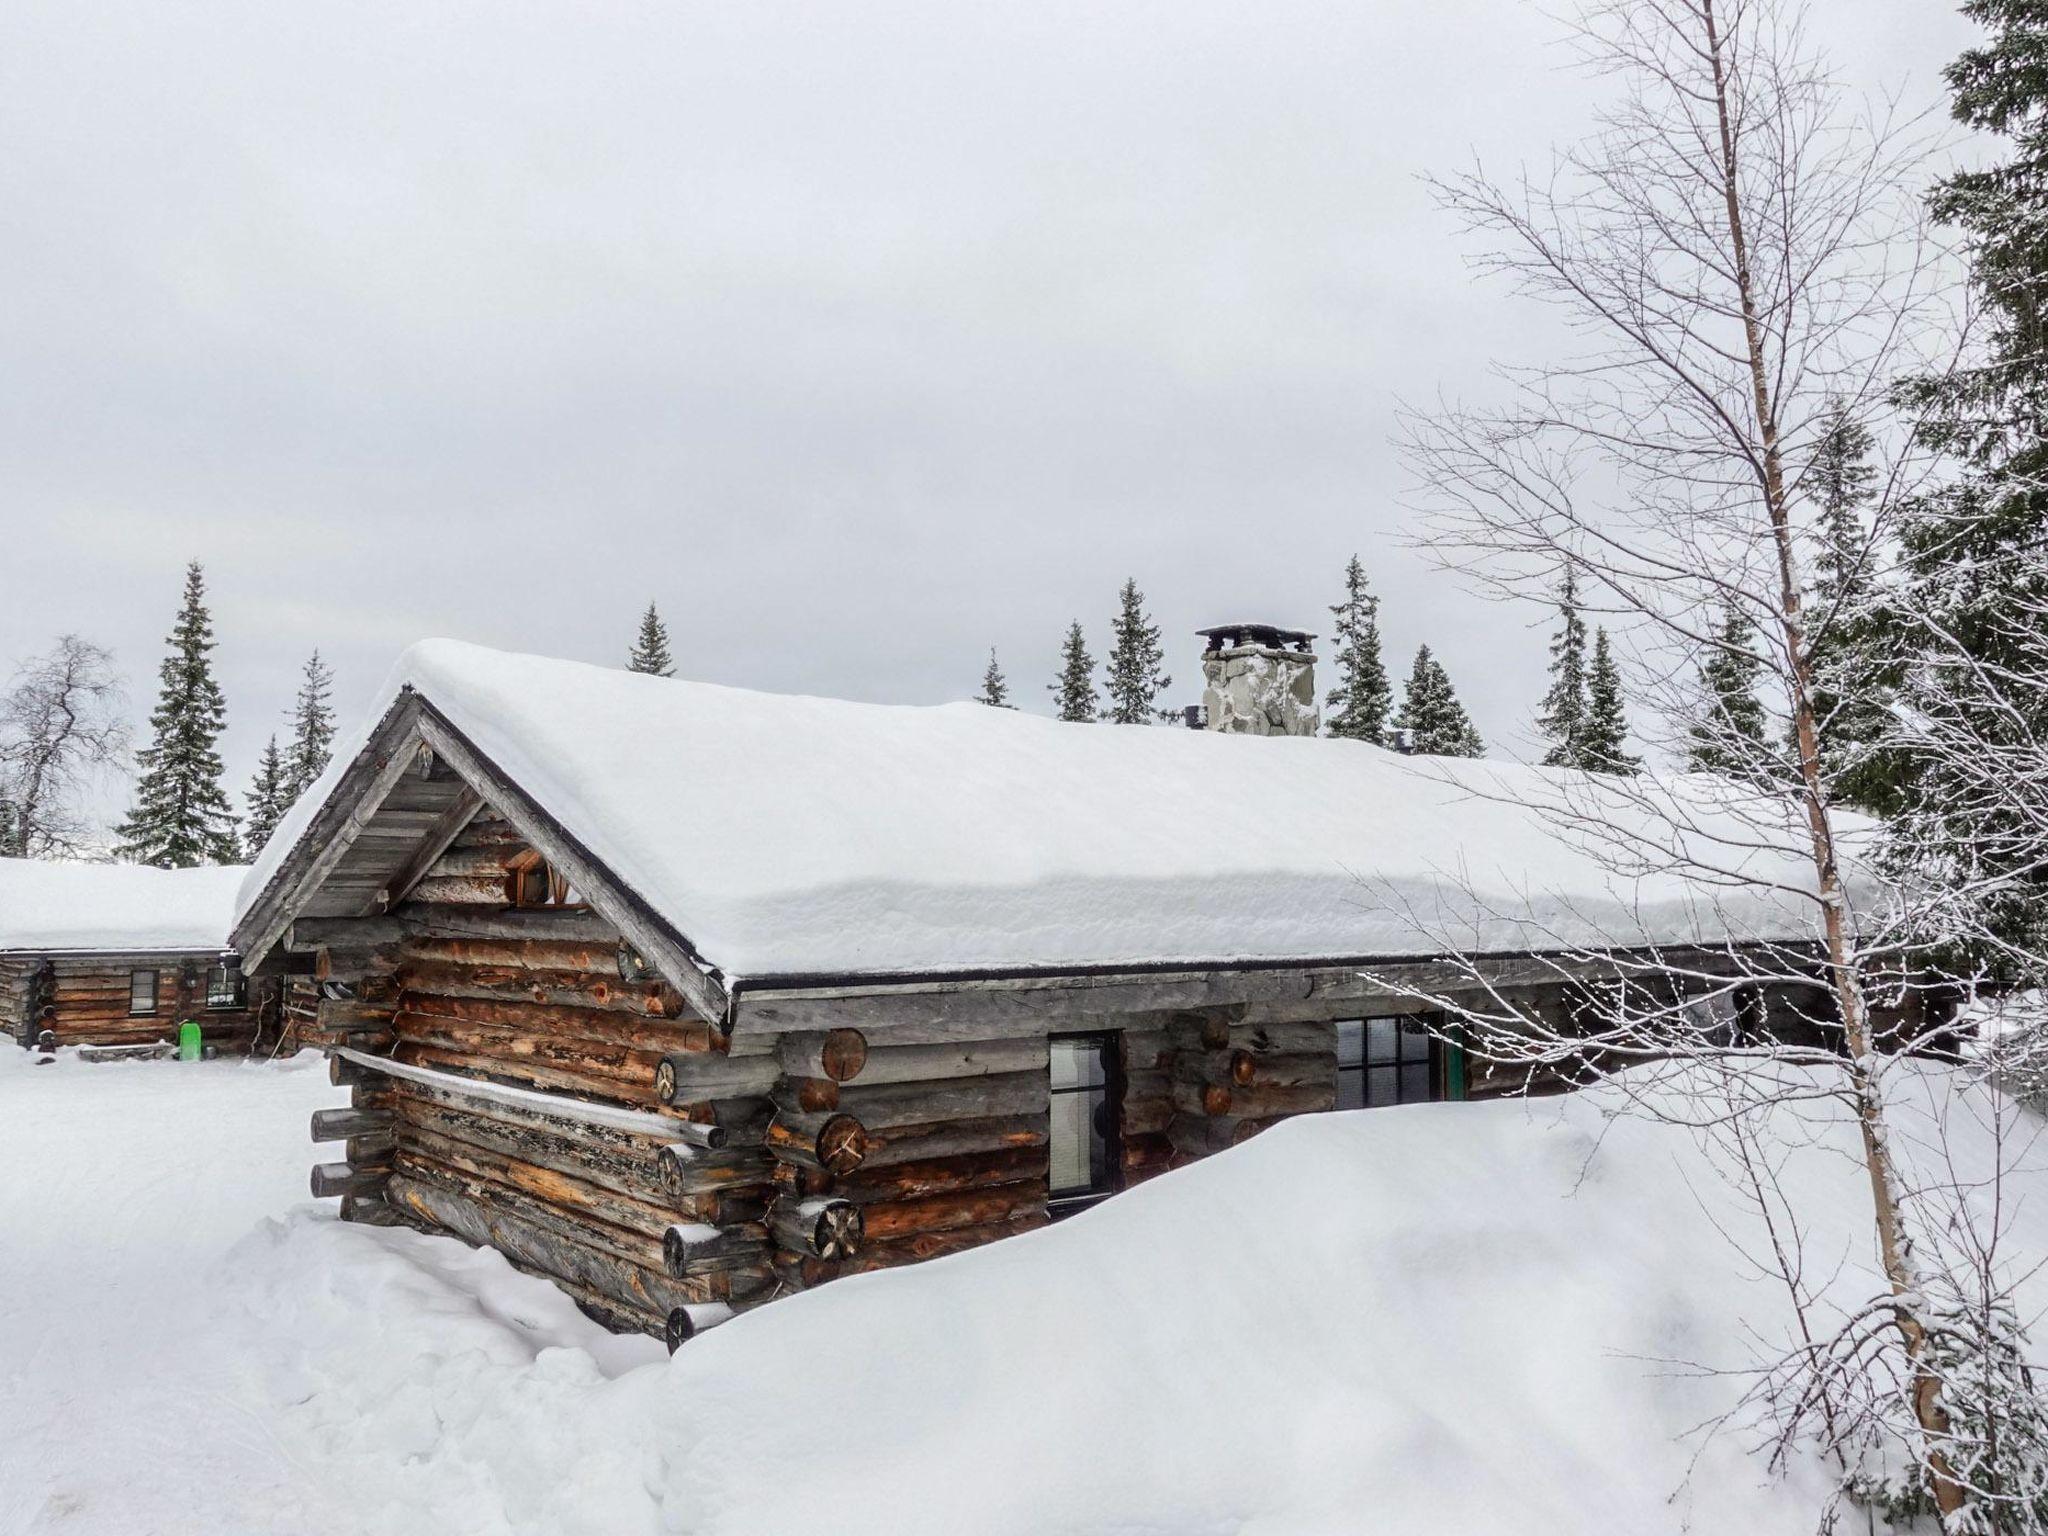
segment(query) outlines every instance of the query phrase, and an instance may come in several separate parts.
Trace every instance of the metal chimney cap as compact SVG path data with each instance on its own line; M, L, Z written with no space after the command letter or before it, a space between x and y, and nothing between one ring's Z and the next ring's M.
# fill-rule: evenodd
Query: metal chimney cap
M1306 653L1316 635L1310 632L1270 625L1254 624L1228 624L1199 629L1195 632L1209 641L1209 650L1232 649L1247 645L1275 649L1291 648Z

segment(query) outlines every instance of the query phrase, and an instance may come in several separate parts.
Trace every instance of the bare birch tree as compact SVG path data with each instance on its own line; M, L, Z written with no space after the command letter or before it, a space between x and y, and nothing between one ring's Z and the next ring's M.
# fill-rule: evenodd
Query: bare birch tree
M49 652L23 663L0 702L0 855L39 858L78 856L90 849L95 826L80 802L96 772L120 762L128 741L123 692L106 650L76 635L64 635Z
M1440 197L1482 241L1481 268L1560 311L1575 342L1566 357L1501 373L1501 402L1412 414L1404 434L1439 554L1497 592L1536 597L1568 577L1588 612L1611 614L1633 644L1639 697L1666 702L1678 756L1718 726L1691 694L1702 661L1739 642L1774 718L1763 734L1721 720L1711 749L1726 777L1556 778L1545 810L1604 859L1619 890L1675 878L1696 895L1687 943L1653 933L1568 945L1555 964L1583 1001L1562 1017L1492 984L1485 960L1447 931L1441 1006L1467 1052L1508 1070L1584 1079L1650 1061L1690 1063L1697 1090L1676 1117L1704 1131L1794 1099L1838 1098L1856 1118L1883 1296L1784 1355L1791 1378L1766 1395L1794 1433L1820 1419L1852 1492L1874 1486L1861 1456L1875 1437L1903 1442L1912 1484L1953 1531L2012 1500L1985 1472L1968 1373L1958 1365L1957 1286L1971 1243L1958 1245L1902 1162L1886 1097L1899 1055L1947 1045L1946 1021L1921 990L1919 939L1972 910L1966 869L1903 884L1869 878L1872 827L1844 806L1843 774L1869 768L1822 749L1841 679L1816 679L1816 636L1845 616L1807 611L1816 553L1871 562L1929 467L1891 408L1893 382L1935 356L1941 271L1922 232L1912 129L1849 104L1803 41L1797 9L1771 0L1610 0L1584 10L1573 35L1610 95L1595 132L1541 175L1500 182L1477 170L1438 181ZM1823 446L1846 418L1871 435L1880 458L1857 551L1824 515ZM1913 750L1967 755L1969 718L1912 720ZM1978 689L2048 686L2040 676L1968 679ZM1985 764L1984 793L2011 793ZM1782 1266L1799 1301L1796 1252Z

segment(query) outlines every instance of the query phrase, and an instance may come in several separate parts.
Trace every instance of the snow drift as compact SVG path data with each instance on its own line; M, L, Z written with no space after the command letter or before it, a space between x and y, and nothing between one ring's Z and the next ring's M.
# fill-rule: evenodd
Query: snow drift
M1811 1460L1774 1479L1740 1432L1696 1433L1731 1405L1740 1385L1697 1368L1743 1368L1790 1323L1784 1295L1724 1234L1755 1236L1754 1218L1689 1133L1621 1117L1605 1090L1558 1101L1424 1106L1300 1117L1231 1152L1142 1186L1059 1226L915 1268L849 1279L744 1316L645 1367L642 1341L602 1339L551 1290L449 1240L343 1227L307 1213L265 1228L233 1260L278 1366L271 1387L292 1454L365 1529L766 1536L807 1531L1047 1536L1087 1533L1566 1532L1737 1531L1809 1536L1829 1480ZM1868 1198L1850 1121L1822 1100L1783 1123L1790 1184L1811 1224L1811 1267L1844 1305L1872 1292ZM1987 1097L1939 1071L1901 1073L1900 1140L1912 1150L1941 1115L1964 1174L1988 1168ZM2048 1259L2048 1169L2030 1145L2005 1191L2015 1269ZM2021 1300L2036 1311L2048 1298L2038 1278Z
M1069 724L972 703L913 708L757 693L431 640L407 650L379 697L376 713L277 831L242 887L241 911L254 904L389 704L412 688L727 977L757 979L812 972L858 975L1430 956L1453 944L1472 953L1815 937L1811 858L1798 825L1759 825L1759 814L1791 814L1705 777L1622 784L1611 777L1461 759L1407 758L1358 741ZM1675 841L1743 879L1699 882L1664 869L1618 874L1615 857L1649 856ZM1587 815L1625 830L1622 849L1590 843L1565 823Z

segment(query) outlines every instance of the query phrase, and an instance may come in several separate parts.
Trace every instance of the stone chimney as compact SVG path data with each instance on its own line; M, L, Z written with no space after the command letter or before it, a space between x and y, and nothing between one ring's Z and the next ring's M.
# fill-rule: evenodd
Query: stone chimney
M1202 704L1208 729L1245 734L1313 736L1320 725L1310 633L1257 624L1218 626L1198 631L1208 642L1202 660L1205 684Z

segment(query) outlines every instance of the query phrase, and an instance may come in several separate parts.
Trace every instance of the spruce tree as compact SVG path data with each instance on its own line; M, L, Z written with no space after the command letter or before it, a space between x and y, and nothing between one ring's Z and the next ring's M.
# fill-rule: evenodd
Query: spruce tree
M1159 627L1152 623L1143 606L1143 597L1134 579L1127 579L1119 593L1119 611L1113 625L1113 642L1107 665L1107 689L1110 700L1101 718L1118 724L1151 724L1171 716L1156 707L1159 694L1171 685L1171 678L1158 670L1164 655Z
M1588 771L1628 775L1640 771L1641 759L1626 752L1629 729L1626 717L1623 683L1605 627L1597 629L1591 663L1587 673L1587 707L1581 736L1581 766Z
M669 636L654 604L651 600L641 620L636 640L629 653L627 669L634 672L672 678L676 669L670 648Z
M1094 680L1095 660L1089 652L1081 625L1077 621L1072 623L1062 646L1060 672L1047 689L1055 695L1056 717L1063 721L1082 722L1097 720L1099 708L1098 696Z
M1755 691L1764 666L1756 652L1757 634L1753 624L1735 601L1724 601L1721 625L1699 675L1703 698L1700 716L1690 726L1687 770L1754 780L1762 772L1766 725L1765 710Z
M247 811L244 828L246 846L252 857L260 852L296 798L290 790L287 765L273 732L259 761L259 767L245 796Z
M1574 572L1566 567L1559 597L1560 629L1551 641L1550 686L1542 702L1537 728L1552 743L1541 761L1545 766L1579 768L1587 767L1583 737L1588 706L1586 668L1586 630L1578 605Z
M1411 750L1417 754L1443 756L1480 757L1484 752L1484 743L1458 700L1446 670L1437 662L1426 644L1417 653L1395 725L1411 733Z
M1890 725L1890 690L1882 627L1875 614L1876 581L1864 511L1875 495L1876 468L1869 462L1874 440L1845 403L1833 401L1807 470L1805 490L1820 515L1813 565L1816 574L1807 594L1809 664L1814 713L1824 766L1830 774L1836 798L1880 814L1896 809L1898 766L1881 749Z
M292 714L292 741L285 760L286 786L283 808L288 809L324 772L330 760L335 729L333 712L329 699L332 676L316 649L306 664Z
M983 704L999 708L1015 708L1009 702L1009 687L999 667L996 652L992 646L982 684L982 691L977 700Z
M170 652L161 666L159 697L151 716L151 742L136 755L141 770L130 815L118 829L121 856L132 861L170 868L234 862L238 856L236 819L222 784L223 767L215 745L225 725L225 701L212 674L209 654L215 647L200 563L194 562L187 567L182 607L168 641Z
M2048 15L2041 0L1969 0L1961 10L1992 35L1946 68L1954 117L1968 128L2007 140L2004 161L1957 173L1938 183L1929 203L1936 218L1960 232L1979 313L1979 349L1968 365L1914 383L1902 392L1906 404L1923 412L1923 439L1960 471L1946 487L1909 507L1901 527L1894 638L1910 648L1932 629L1985 677L2031 676L2039 626L2025 619L2048 610L2048 318ZM2001 942L2038 955L2048 948L2048 872L2040 861L2038 829L1972 790L1968 768L1929 753L1916 759L1901 789L1914 860L1927 868L1966 868L1985 897L1976 915ZM2048 737L2048 690L1990 699L1948 697L1943 667L1908 670L1899 701L1908 710L1962 716L1961 728L1988 752ZM2001 977L2010 974L2006 956L1977 956Z
M1335 653L1336 685L1325 698L1329 713L1326 734L1385 745L1388 716L1392 707L1391 687L1383 664L1377 620L1379 600L1368 591L1365 569L1355 554L1346 568L1346 600L1330 608L1335 620Z

